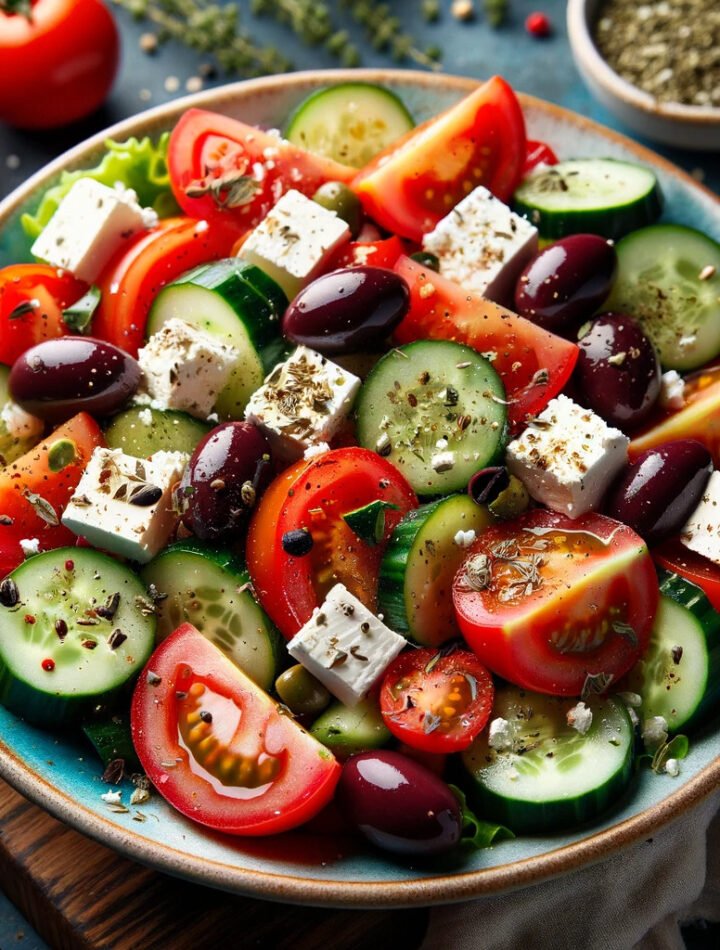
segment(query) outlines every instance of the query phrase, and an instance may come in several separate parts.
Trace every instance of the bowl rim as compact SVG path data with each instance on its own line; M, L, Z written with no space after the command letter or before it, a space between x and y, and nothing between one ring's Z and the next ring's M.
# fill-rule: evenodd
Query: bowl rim
M35 772L0 737L0 775L18 791L62 821L121 854L166 873L239 894L288 903L347 908L400 908L452 903L515 890L594 864L628 847L677 819L709 796L720 784L720 756L665 798L637 814L599 832L589 829L586 837L542 854L491 867L452 874L440 873L418 880L373 881L310 879L301 876L233 866L225 862L187 854L170 845L138 836L80 803ZM83 162L110 136L128 135L161 122L168 125L188 107L220 107L241 95L261 94L276 87L310 89L350 80L447 89L467 94L479 85L480 79L395 69L335 70L302 72L237 82L180 98L125 119L72 148L31 177L0 204L0 228L29 196L66 166ZM519 92L521 104L583 129L591 130L631 151L639 159L676 177L711 199L720 212L720 197L687 174L647 148L575 112Z

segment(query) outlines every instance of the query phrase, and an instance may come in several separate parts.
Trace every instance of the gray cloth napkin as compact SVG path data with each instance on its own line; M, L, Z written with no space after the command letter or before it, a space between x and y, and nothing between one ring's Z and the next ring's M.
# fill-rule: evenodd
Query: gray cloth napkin
M597 864L550 881L504 895L482 898L468 903L440 907L431 912L429 929L420 950L559 950L685 950L679 923L701 918L717 921L720 917L720 790L654 835Z

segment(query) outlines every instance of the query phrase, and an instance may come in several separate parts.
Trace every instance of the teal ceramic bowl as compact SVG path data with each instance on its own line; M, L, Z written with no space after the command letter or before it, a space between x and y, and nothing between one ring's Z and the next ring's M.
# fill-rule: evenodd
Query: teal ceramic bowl
M518 838L473 855L456 865L437 867L399 862L326 831L301 831L267 839L234 839L209 832L172 812L156 794L148 804L117 815L99 798L107 788L100 780L101 771L91 749L70 738L41 732L0 708L0 774L19 791L66 823L143 864L204 884L243 894L290 902L347 907L398 907L454 902L536 883L597 861L653 833L697 805L720 784L720 719L694 738L680 777L658 776L643 770L629 794L599 822L564 834ZM104 138L155 133L170 126L189 105L217 110L252 123L280 126L293 107L314 88L351 78L384 83L401 95L418 120L426 120L477 86L473 80L400 71L336 71L275 77L231 85L180 100L125 121L61 157L31 179L0 205L0 265L28 257L17 221L19 212L32 205L62 169L92 164L101 151ZM720 204L717 198L670 164L632 142L581 117L531 97L522 96L530 138L547 140L561 156L612 156L644 162L655 169L667 199L666 218L697 227L720 240Z

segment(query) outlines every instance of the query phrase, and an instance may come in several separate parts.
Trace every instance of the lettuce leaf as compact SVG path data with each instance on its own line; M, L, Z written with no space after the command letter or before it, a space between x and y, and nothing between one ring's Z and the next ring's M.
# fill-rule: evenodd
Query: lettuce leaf
M501 825L479 819L474 813L468 804L464 791L451 783L449 787L459 802L462 819L462 835L460 841L460 846L470 850L484 849L499 841L512 839L516 836L511 830Z

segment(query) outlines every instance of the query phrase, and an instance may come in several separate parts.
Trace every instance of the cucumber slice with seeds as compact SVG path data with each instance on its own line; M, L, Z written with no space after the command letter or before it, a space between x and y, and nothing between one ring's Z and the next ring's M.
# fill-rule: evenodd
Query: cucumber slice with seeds
M180 452L191 454L196 446L211 429L211 425L203 422L183 412L137 406L124 411L115 416L104 433L108 448L119 448L126 454L140 458L148 458L157 451Z

